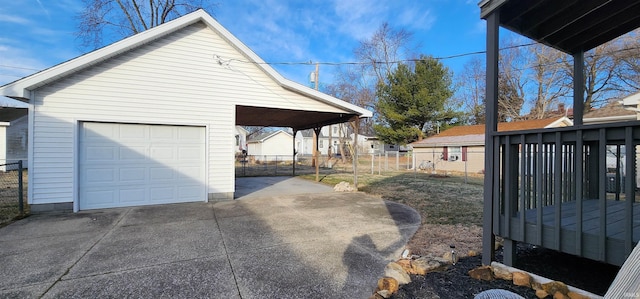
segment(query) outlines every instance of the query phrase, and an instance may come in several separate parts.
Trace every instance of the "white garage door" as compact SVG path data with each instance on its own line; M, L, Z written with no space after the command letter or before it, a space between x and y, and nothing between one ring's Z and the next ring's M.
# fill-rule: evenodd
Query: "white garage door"
M81 126L80 133L79 177L79 206L81 210L103 208L183 202L203 201L206 199L205 168L205 127L131 124L83 122Z

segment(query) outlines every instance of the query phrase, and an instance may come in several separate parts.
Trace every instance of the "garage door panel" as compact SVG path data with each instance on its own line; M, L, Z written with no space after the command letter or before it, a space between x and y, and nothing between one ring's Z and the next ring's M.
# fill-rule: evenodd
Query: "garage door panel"
M113 147L103 147L93 146L87 148L87 154L85 158L88 161L115 161L117 156L116 153L116 149Z
M201 137L199 137L201 133L199 132L197 127L181 127L179 128L178 129L178 140L186 142L190 141L193 142L198 143L200 138Z
M140 161L144 161L148 159L145 154L146 150L147 149L143 146L119 146L119 160L131 162Z
M115 203L115 190L93 190L86 192L86 196L84 199L86 204L90 206L101 207L109 206Z
M116 207L164 203L199 201L206 201L205 164L205 128L199 127L104 123L83 123L81 127L80 154L79 160L80 178L79 202L81 209Z
M144 203L146 200L146 188L133 188L129 189L125 188L121 188L118 193L119 197L119 201L122 203Z
M172 168L166 167L152 167L148 170L150 170L150 177L151 183L156 183L160 181L171 180L176 179L175 172Z
M179 186L178 189L178 197L186 199L196 200L200 195L199 186Z
M85 172L85 179L87 183L111 182L114 182L116 177L114 169L106 168L99 168L95 169L87 169Z
M145 126L141 125L127 124L123 124L125 125L119 126L118 132L118 136L113 136L120 140L127 141L128 139L137 140L145 139L147 134Z
M166 161L170 162L176 159L176 148L174 147L166 147L152 146L150 152L150 158L156 161L157 162L162 162Z
M172 187L152 187L150 191L150 197L151 201L153 201L168 202L177 197L176 190L176 188Z
M119 169L119 182L122 183L132 183L130 182L140 183L145 182L147 175L147 169L143 167L133 168L128 168L124 167Z

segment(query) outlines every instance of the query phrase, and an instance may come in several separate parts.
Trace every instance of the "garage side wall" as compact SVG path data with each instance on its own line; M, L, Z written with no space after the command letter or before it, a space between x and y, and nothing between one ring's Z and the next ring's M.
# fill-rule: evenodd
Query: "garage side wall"
M214 55L227 59L247 60L239 52L204 24L199 23L182 29L153 42L97 64L35 90L32 95L34 111L32 155L31 159L29 200L32 205L42 205L44 211L49 206L62 204L70 206L77 199L78 181L78 172L77 168L79 125L82 121L97 122L206 126L207 182L207 192L210 199L232 198L234 190L234 148L235 104L239 102L245 104L269 103L273 106L283 102L290 106L300 106L308 100L284 90L253 64L234 61L226 64L214 59Z

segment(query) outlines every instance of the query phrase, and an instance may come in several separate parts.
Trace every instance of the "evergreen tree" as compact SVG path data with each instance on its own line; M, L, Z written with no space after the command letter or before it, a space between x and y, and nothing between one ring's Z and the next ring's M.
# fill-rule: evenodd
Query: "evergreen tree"
M379 84L377 88L378 101L376 107L379 114L378 124L374 125L374 129L378 137L386 143L403 145L421 139L425 136L425 127L447 127L452 121L456 121L458 114L449 107L448 100L453 96L452 83L452 73L444 65L434 58L422 55L418 60L414 61L411 65L399 63L396 69L388 75L386 82Z

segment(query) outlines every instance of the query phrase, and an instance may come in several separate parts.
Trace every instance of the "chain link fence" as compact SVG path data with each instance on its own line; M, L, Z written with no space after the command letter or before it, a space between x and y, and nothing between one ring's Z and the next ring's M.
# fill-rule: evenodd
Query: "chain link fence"
M249 155L245 157L239 156L236 160L236 177L253 176L284 176L293 174L294 166L292 156L276 155ZM359 154L358 171L362 173L366 172L375 173L409 170L413 169L414 163L411 152L388 152L384 154ZM334 155L330 157L323 155L318 158L319 169L321 173L353 172L353 163L351 157L343 157L339 155ZM309 155L296 156L295 171L295 175L315 173L315 166L313 156Z
M23 164L22 160L17 162L0 164L0 226L17 218L22 217L28 213L29 209L26 198L26 190L27 174L26 169L23 168Z

